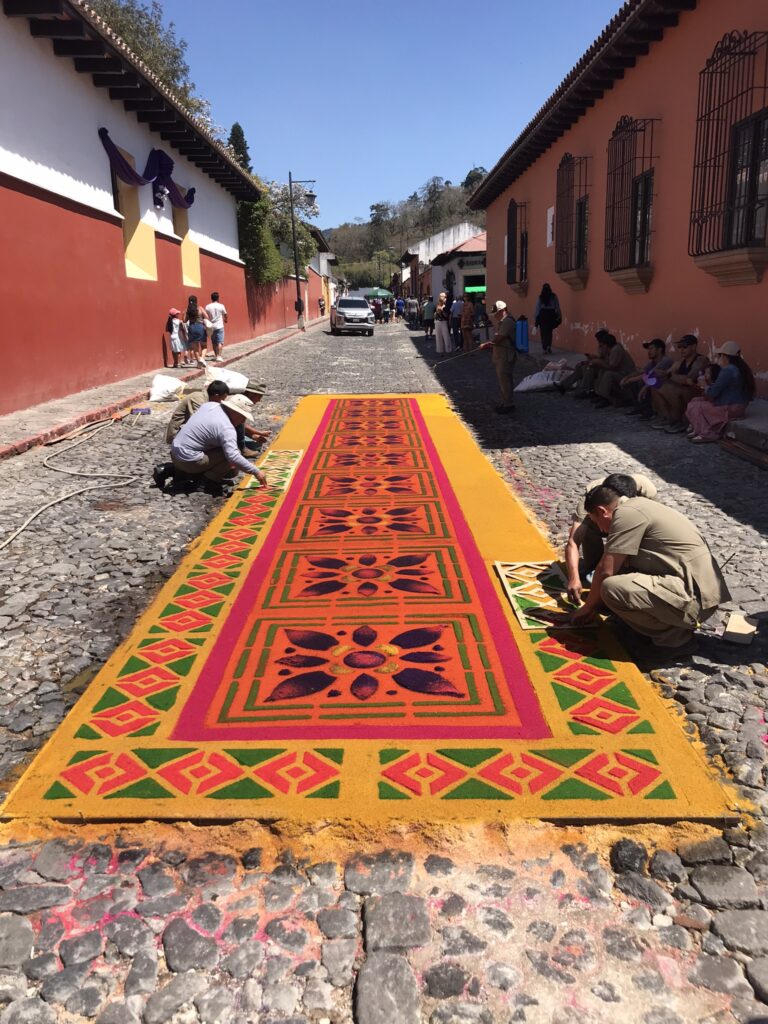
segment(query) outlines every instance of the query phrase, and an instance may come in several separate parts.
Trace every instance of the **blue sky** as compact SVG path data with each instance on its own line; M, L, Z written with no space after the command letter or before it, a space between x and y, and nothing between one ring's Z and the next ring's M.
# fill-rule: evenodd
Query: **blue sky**
M368 216L372 202L402 200L434 175L459 183L474 164L490 168L619 9L619 0L537 0L476 0L475 4L452 0L392 6L364 0L360 3L252 0L162 0L165 14L188 44L187 55L196 89L211 102L214 121L228 129L237 119L244 127L256 173L264 178L286 181L289 169L297 179L315 178L322 228Z

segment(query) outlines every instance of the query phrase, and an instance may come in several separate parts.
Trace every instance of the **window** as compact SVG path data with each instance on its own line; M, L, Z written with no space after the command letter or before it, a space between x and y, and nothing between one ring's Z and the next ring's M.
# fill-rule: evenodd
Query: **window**
M654 176L654 121L650 119L635 119L624 115L617 123L608 145L608 161L606 203L606 227L604 261L605 270L609 272L621 271L633 267L646 267L650 265L651 232Z
M153 227L143 221L138 188L121 180L112 171L112 183L113 199L116 209L122 216L124 259L126 276L131 278L154 281L158 280L156 255L155 234ZM122 156L134 167L134 160L130 154L121 149Z
M185 286L199 288L201 284L201 267L199 246L192 241L189 230L189 214L187 209L175 207L171 207L174 234L181 239L181 252L182 282Z
M514 285L527 283L528 277L528 243L527 204L511 200L508 207L507 222L507 243L506 250L507 284Z
M573 271L586 271L588 265L587 258L588 194L587 157L573 157L570 153L566 153L560 163L557 173L557 190L555 214L555 267L558 275Z
M768 190L768 32L729 32L717 45L700 74L688 252L696 258L737 249L766 246ZM718 270L713 268L711 272L723 277ZM730 283L738 283L731 274Z
M727 231L728 247L758 246L766 244L766 228L768 208L768 109L761 114L734 127L733 162L731 176Z

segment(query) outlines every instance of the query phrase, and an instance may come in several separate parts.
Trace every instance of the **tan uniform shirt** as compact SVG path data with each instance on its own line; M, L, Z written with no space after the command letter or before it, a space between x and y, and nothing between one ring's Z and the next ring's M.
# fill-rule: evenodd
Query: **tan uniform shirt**
M692 523L680 513L648 498L638 497L631 499L622 498L615 512L605 544L605 555L626 555L625 570L654 577L649 586L658 597L674 607L683 608L692 601L697 602L702 610L712 609L730 597L722 575L707 545Z
M206 391L193 391L178 402L174 409L166 431L166 442L170 444L187 421L199 408L209 400Z

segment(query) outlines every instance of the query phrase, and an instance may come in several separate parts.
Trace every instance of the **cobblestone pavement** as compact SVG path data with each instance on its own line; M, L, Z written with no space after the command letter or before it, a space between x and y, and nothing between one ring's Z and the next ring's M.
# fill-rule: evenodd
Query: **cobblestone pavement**
M368 1024L495 1024L626 1020L646 1024L768 1022L768 996L768 832L759 813L751 828L718 832L698 826L563 829L529 823L504 830L394 829L391 834L350 835L341 823L319 822L311 835L237 822L229 828L182 826L6 826L0 864L0 1024L58 1021L143 1022L358 1021ZM162 436L169 409L154 407L152 416L108 427L67 456L66 445L32 450L3 463L3 539L43 502L92 482L45 469L44 459L82 471L137 475L136 485L90 492L51 507L2 553L5 569L0 594L0 778L5 789L63 717L221 502L202 493L163 495L150 485L151 466L165 455ZM496 417L493 373L485 354L438 364L422 339L396 324L368 338L333 338L321 327L238 362L237 368L271 382L272 389L259 408L259 426L277 431L302 394L317 392L436 391L442 385L497 467L559 544L583 482L606 470L642 469L654 478L665 501L692 516L726 565L735 605L762 618L767 581L765 475L712 447L697 448L612 412L598 412L555 394L521 396L516 416ZM701 734L710 753L763 811L767 641L764 629L750 648L732 648L708 638L688 663L654 670L652 675Z

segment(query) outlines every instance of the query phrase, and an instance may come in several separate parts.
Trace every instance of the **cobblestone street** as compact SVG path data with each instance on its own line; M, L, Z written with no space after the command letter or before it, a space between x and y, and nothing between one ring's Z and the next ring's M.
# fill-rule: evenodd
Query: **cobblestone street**
M768 661L765 473L711 445L696 447L620 414L552 393L520 395L515 416L495 416L496 383L487 354L435 363L432 344L398 324L377 328L375 337L332 337L324 324L241 359L232 368L267 382L269 391L257 410L257 426L276 435L301 396L314 393L429 392L444 390L486 454L558 547L585 482L608 471L645 472L657 484L660 500L688 515L705 535L726 572L733 608L758 617L762 625L751 647L730 646L713 637L700 638L698 652L676 665L645 666L691 735L700 735L712 763L758 811L748 828L711 829L697 824L571 827L531 823L505 827L398 829L354 835L342 823L318 821L311 832L276 824L120 826L7 824L0 860L0 1024L97 1021L101 1024L333 1022L463 1024L567 1024L620 1020L640 1024L768 1022L768 799L765 794ZM136 481L75 496L45 511L2 552L5 571L0 593L0 791L5 794L131 627L222 501L202 493L163 494L151 484L151 468L167 454L162 435L172 407L154 405L151 414L108 425L68 454L69 441L4 460L3 540L43 503L96 482L89 474L108 473ZM517 378L535 367L532 359L518 363Z

